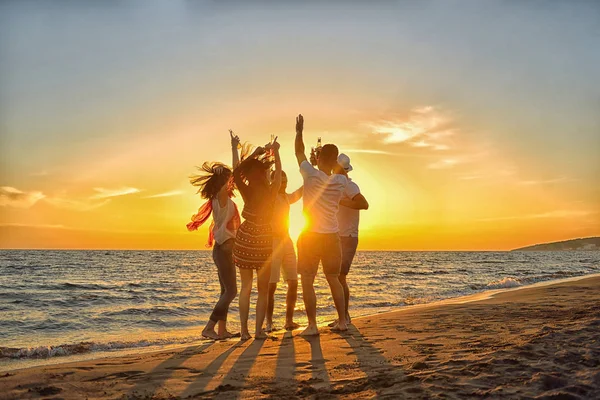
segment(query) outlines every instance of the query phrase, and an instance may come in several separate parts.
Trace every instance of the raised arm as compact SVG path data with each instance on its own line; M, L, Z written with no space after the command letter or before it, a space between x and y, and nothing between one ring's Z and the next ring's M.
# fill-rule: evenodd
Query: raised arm
M307 161L305 153L305 146L303 140L303 124L304 122L303 117L300 113L296 119L296 125L295 148L295 153L297 160L299 166L303 161Z
M365 197L360 193L356 194L351 200L349 199L342 199L339 204L346 207L359 210L366 210L370 207Z
M277 136L271 145L270 145L273 151L275 159L275 167L273 181L271 184L271 194L274 199L277 195L281 186L282 176L282 168L279 150L281 145L277 141Z
M235 169L238 165L240 161L239 157L238 148L240 141L239 136L235 135L234 134L232 130L229 130L231 140L232 152L232 167Z
M288 202L291 204L293 204L300 200L303 195L303 186L300 187L300 188L293 192L288 194L287 195Z

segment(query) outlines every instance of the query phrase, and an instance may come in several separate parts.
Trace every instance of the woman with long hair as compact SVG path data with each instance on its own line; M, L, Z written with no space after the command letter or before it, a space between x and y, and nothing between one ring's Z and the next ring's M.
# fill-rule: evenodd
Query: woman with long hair
M209 229L209 235L207 247L213 246L213 259L217 269L221 292L220 297L211 314L208 322L202 332L202 336L214 340L225 339L236 336L227 331L226 325L229 306L237 294L236 271L233 260L233 250L235 239L241 220L237 207L231 199L234 195L233 173L231 169L222 163L215 162L211 163L205 162L199 169L201 174L191 176L190 181L193 186L199 187L198 192L207 201L192 218L191 222L187 224L188 230L195 231L208 220L212 214L213 220ZM239 162L237 149L240 139L230 131L234 166ZM214 330L218 324L218 333Z
M241 331L241 340L246 340L251 337L248 330L248 322L251 291L254 271L257 271L257 283L258 297L256 307L255 339L264 339L268 337L263 330L263 326L268 302L268 290L270 275L272 248L272 242L271 221L273 204L281 183L281 162L279 152L279 144L276 137L274 142L263 147L259 147L249 156L245 158L233 172L234 181L244 200L244 206L242 214L244 221L237 232L234 249L234 261L240 271L241 281L239 304ZM272 183L269 182L268 175L272 162L270 152L274 158L275 170Z

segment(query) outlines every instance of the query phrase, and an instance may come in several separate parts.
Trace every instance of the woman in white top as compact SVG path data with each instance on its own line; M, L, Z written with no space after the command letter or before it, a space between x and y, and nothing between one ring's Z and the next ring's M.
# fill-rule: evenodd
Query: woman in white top
M226 323L229 306L237 294L236 269L233 260L233 250L237 230L240 225L240 215L236 206L232 200L234 187L232 169L220 163L204 163L200 170L204 173L190 177L191 184L199 187L198 193L207 201L192 218L192 222L186 224L189 231L197 230L212 215L213 221L209 229L208 247L213 246L213 259L217 268L221 291L220 297L211 314L208 322L202 332L202 336L216 340L235 336L226 330ZM239 163L237 149L239 138L230 131L234 164ZM214 330L218 324L218 333Z

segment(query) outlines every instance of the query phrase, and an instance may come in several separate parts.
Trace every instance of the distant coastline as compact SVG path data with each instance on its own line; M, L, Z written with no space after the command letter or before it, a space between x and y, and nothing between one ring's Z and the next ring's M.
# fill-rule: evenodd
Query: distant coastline
M510 250L513 251L600 251L600 237L591 237L587 238L581 238L555 242L534 245Z

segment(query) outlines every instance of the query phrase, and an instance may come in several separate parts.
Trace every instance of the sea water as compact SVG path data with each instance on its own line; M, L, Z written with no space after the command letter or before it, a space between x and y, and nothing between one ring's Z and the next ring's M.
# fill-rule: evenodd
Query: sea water
M57 251L1 250L0 255L0 371L79 358L162 348L201 341L200 332L219 296L220 290L216 269L209 251ZM353 317L499 288L511 288L542 281L586 275L600 272L600 252L358 252L348 278L351 289L351 313ZM335 319L335 311L329 288L320 271L315 281L319 323ZM281 281L276 296L274 324L280 328L284 325L286 284ZM229 325L231 331L239 331L238 298L230 306ZM294 319L301 324L306 322L300 287ZM252 319L257 292L253 289L250 315Z

